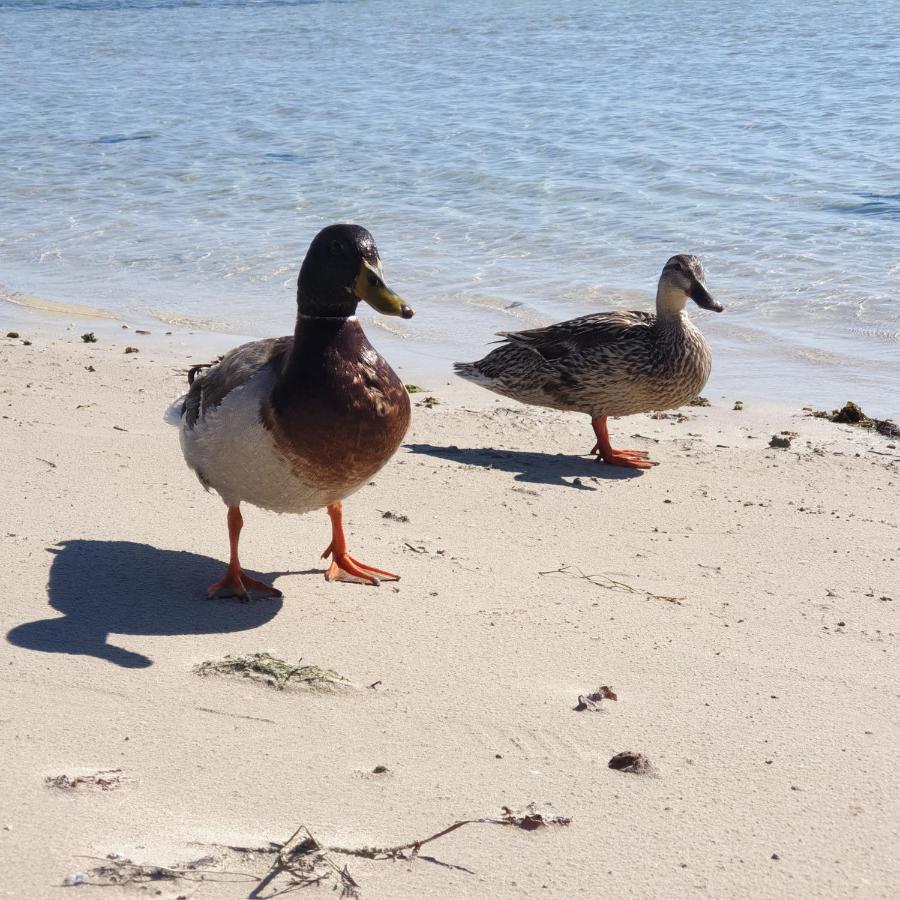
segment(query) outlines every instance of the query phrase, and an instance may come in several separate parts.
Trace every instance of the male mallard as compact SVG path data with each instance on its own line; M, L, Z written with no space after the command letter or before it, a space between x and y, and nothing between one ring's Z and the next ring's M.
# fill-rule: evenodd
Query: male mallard
M613 450L608 437L607 417L674 408L691 401L704 386L711 370L711 351L701 332L691 323L684 310L689 296L701 307L719 312L724 308L706 291L703 267L695 255L675 255L666 263L657 286L656 315L642 311L620 311L592 314L546 327L518 332L502 332L503 344L475 363L456 363L454 369L461 376L499 394L530 404L590 414L597 441L591 452L607 463L643 470L657 464L642 450Z
M411 417L407 390L392 369L367 340L354 312L362 299L383 314L410 318L414 311L384 283L382 266L372 235L356 225L334 225L321 230L310 246L299 273L297 296L298 313L294 335L251 342L230 351L215 365L193 368L189 374L190 390L170 407L169 420L179 425L182 452L204 487L216 489L228 508L230 559L225 576L208 589L209 595L246 595L249 588L280 596L276 588L247 576L238 561L238 541L243 522L239 506L242 500L277 512L304 513L326 506L332 523L332 540L322 557L333 556L325 578L335 581L344 573L377 585L380 576L395 580L398 576L359 562L349 556L342 528L342 500L365 484L394 454L405 434Z

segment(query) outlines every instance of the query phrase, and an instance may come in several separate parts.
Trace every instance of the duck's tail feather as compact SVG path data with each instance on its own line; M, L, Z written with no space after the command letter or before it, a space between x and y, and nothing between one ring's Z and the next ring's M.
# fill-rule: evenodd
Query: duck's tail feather
M456 374L460 377L466 380L482 386L489 387L495 385L496 379L486 374L478 367L478 363L464 363L456 362L453 367Z
M171 403L165 411L163 418L166 423L176 427L180 426L187 396L187 394L183 394Z

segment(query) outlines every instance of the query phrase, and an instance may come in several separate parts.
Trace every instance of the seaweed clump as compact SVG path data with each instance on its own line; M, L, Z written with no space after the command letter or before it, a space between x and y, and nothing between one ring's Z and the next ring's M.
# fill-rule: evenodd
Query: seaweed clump
M305 685L350 684L348 680L333 670L311 665L291 664L266 652L260 652L239 656L227 656L221 660L207 660L196 666L194 670L200 676L237 674L256 680L264 681L282 691L291 680Z
M849 424L873 430L884 436L893 438L900 437L900 427L891 420L881 420L867 416L857 404L848 400L843 407L829 412L825 410L816 410L810 411L810 415L817 418L824 418L839 424Z

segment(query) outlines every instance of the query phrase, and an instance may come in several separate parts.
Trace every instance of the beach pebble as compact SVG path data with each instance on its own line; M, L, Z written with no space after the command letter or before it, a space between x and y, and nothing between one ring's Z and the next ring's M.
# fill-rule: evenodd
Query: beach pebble
M638 774L644 774L649 772L652 768L649 760L641 754L635 752L628 751L619 753L612 757L608 764L609 768L620 771Z

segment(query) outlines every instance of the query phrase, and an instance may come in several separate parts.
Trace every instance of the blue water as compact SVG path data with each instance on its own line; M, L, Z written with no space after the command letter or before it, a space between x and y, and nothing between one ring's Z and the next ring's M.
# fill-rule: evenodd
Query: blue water
M706 262L710 288L728 307L723 316L697 315L716 353L711 391L821 404L853 398L881 414L897 414L900 362L900 3L635 0L616 2L295 2L291 0L0 0L0 282L10 289L243 334L284 333L292 328L294 280L304 249L319 226L344 219L365 224L376 236L389 280L418 310L409 323L366 316L372 336L387 351L436 365L479 355L494 330L554 320L612 306L647 306L663 263L673 252L696 252Z

